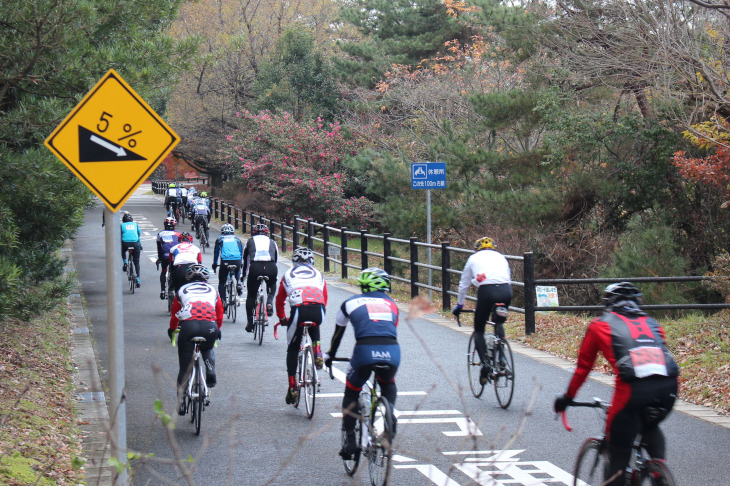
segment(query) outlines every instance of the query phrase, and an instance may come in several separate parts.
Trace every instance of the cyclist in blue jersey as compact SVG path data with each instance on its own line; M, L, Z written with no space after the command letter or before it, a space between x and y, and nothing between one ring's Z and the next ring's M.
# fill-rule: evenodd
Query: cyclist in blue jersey
M159 232L156 239L158 256L156 263L159 268L161 265L160 282L161 287L160 297L161 301L165 299L165 287L168 268L170 265L169 254L171 248L179 243L180 233L175 231L176 221L174 217L167 217L164 221L164 230Z
M141 239L141 233L138 224L134 222L131 214L125 211L122 218L121 229L121 249L123 261L123 271L126 272L128 263L133 263L135 267L137 276L136 283L136 287L140 287L141 283L140 276L140 255L142 250ZM133 262L127 262L126 257L127 249L131 247L134 248L133 258Z
M363 386L374 370L383 395L394 409L397 392L395 378L400 362L401 353L397 338L397 329L399 314L397 306L387 294L391 288L390 276L382 269L373 267L362 270L357 281L363 293L346 300L336 314L336 325L329 350L324 356L325 366L332 367L332 359L336 354L349 320L354 330L356 342L351 358L342 405L343 413L342 429L346 432L340 455L345 459L351 458L357 449L355 428L359 411L358 396ZM388 365L384 369L375 365Z
M242 265L243 245L240 239L234 235L234 227L230 224L224 224L221 229L221 234L217 239L214 246L214 252L212 268L215 273L217 268L219 255L221 260L220 269L218 276L219 281L218 286L218 291L224 306L228 305L226 301L227 297L225 288L228 275L228 265L236 265L236 274L235 274L237 294L242 295L242 285L240 279Z

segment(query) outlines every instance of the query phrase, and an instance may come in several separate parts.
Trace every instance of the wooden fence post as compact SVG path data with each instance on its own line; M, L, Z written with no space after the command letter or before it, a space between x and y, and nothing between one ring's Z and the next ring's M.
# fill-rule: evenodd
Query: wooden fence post
M383 238L384 268L385 272L391 275L392 273L392 261L390 260L391 256L391 240L390 242L391 233L385 232Z
M535 317L536 295L534 272L534 256L532 252L523 253L523 272L524 292L525 326L525 334L528 335L535 333Z
M418 267L416 264L418 261L418 248L416 242L419 240L415 237L410 237L410 258L411 290L411 297L414 298L418 296L419 290L417 285L419 277L418 274Z
M314 229L311 218L310 217L307 221L307 247L312 250L314 249L314 242L313 237L314 233Z
M368 257L367 253L368 249L368 240L366 235L367 231L365 230L361 230L361 269L365 269L369 267L368 262Z
M324 222L323 225L323 264L324 272L330 272L330 259L328 254L329 252L329 230L328 223Z
M281 229L282 251L284 252L288 251L287 250L286 231L285 224L283 221L280 224Z
M441 242L441 257L442 287L442 308L445 312L451 310L451 296L449 293L451 285L451 279L448 271L450 267L450 254L448 248L448 242Z
M343 280L347 278L347 272L348 274L347 265L347 233L346 235L347 228L342 226L341 231L341 277Z
M299 224L299 216L295 214L294 218L293 231L293 250L300 246Z

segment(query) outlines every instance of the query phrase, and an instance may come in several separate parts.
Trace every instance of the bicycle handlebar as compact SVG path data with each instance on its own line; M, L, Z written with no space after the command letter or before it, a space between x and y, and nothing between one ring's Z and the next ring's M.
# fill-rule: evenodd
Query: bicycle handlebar
M578 402L574 401L569 404L568 407L577 407L596 408L601 408L605 413L608 409L609 405L599 398L595 397L594 396L593 401L587 402ZM573 429L569 424L567 420L567 415L565 410L558 413L561 417L564 428L570 433Z
M349 362L351 358L347 357L331 357L331 361ZM330 367L328 368L330 379L334 379L333 369L334 368Z
M475 313L475 310L473 309L463 309L458 313L456 314L456 318L458 326L461 327L460 316L461 313Z

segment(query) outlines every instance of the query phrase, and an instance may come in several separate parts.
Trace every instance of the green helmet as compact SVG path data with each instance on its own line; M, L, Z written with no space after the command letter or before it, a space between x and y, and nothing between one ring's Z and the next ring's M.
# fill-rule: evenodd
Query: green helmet
M200 193L200 196L204 198L207 198L208 195L207 192L204 191Z
M380 291L389 292L391 289L391 285L390 276L382 269L375 267L371 267L361 271L357 281L360 287L362 292L367 292Z
M168 187L171 188L176 188L176 184L174 183L170 183Z

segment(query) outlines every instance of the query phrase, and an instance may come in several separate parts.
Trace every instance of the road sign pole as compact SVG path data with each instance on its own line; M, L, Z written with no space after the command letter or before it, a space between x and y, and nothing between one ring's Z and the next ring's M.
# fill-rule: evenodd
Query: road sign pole
M426 192L427 202L427 244L430 245L432 241L431 238L431 190L427 188ZM427 249L427 261L429 266L428 271L428 283L429 287L428 292L429 300L433 299L432 298L432 289L430 288L432 285L432 270L430 267L432 263L432 250L430 246Z
M109 360L110 415L112 420L110 433L111 455L121 464L127 464L126 429L126 407L124 397L125 371L124 362L124 342L123 313L120 282L121 276L119 265L121 258L121 226L119 214L105 207L105 237L106 259L107 301ZM126 486L128 482L127 477L127 469L123 468L115 477L114 486ZM132 260L128 264L133 265Z

